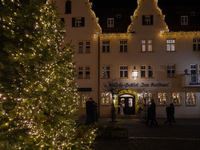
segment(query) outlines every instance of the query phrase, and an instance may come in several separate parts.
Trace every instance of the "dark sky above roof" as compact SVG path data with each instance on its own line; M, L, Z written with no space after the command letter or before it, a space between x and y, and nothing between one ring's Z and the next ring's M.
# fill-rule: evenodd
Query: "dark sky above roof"
M90 2L93 2L93 7L99 8L104 7L102 8L113 7L126 7L131 6L129 7L137 6L137 0L90 0ZM194 6L199 5L200 7L200 0L158 0L158 5L161 6L176 6L174 5L178 6L183 5L190 6L188 5Z

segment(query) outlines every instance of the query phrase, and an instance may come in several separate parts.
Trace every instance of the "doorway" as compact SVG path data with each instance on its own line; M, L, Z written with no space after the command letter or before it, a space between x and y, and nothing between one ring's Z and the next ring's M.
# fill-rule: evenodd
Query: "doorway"
M134 115L135 113L135 96L131 95L123 95L119 97L119 101L118 102L120 105L120 114L123 115L123 114L126 115Z

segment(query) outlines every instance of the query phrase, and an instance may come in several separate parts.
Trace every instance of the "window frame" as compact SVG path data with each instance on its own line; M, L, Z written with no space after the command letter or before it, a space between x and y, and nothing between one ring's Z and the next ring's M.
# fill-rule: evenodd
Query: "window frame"
M83 71L83 66L78 66L78 77L76 78L81 79L83 79L83 75L84 69ZM81 74L82 71L82 76ZM82 69L81 70L81 68L82 68Z
M175 52L176 50L176 39L174 38L170 38L166 39L166 51L169 52ZM174 48L174 49L173 50L173 48Z
M128 78L128 65L120 65L119 68L119 78Z
M196 106L197 98L196 100L197 95L196 97L197 94L194 92L186 92L185 99L185 105L188 106ZM193 101L193 103L191 103L189 102ZM192 95L192 96L191 97L191 95Z
M110 53L110 40L102 40L102 53ZM104 43L104 42L108 42L109 43Z
M147 67L148 71L148 78L154 78L154 66L152 65L148 65L148 69ZM150 71L152 75L150 77Z
M183 95L179 92L173 92L171 95L172 100L170 101L175 105L181 105L182 103L182 96L180 95Z
M118 48L120 49L119 52L128 52L128 40L119 40L120 47Z
M160 92L156 95L158 96L157 100L158 98L158 105L167 105L168 99L168 94L165 92Z
M142 25L149 26L149 25L153 25L153 15L142 15Z
M167 64L167 66L166 66L166 71L167 71L167 78L175 78L176 77L176 65L175 64ZM174 73L173 73L173 70L174 70ZM168 73L168 72L170 72ZM174 75L173 75L174 74Z
M146 67L148 66L144 65L141 65L140 68L140 77L142 78L146 78ZM143 68L142 69L142 67L143 67ZM143 75L144 75L144 76L143 77Z
M107 18L107 28L113 28L114 26L114 18Z
M200 51L200 38L193 38L193 51Z
M101 73L101 78L104 79L109 79L110 77L110 66L102 66L101 69L102 70ZM105 75L103 75L103 72L105 72Z
M86 101L89 100L89 99L91 96L90 92L79 92L78 97L78 107L81 108L86 108Z
M84 41L80 41L78 42L79 48L78 49L78 53L82 54L84 51Z
M152 39L142 39L141 42L141 52L154 52L154 40Z
M90 79L91 77L91 70L90 66L85 66L85 79Z
M72 27L77 27L75 28L81 27L85 27L85 17L73 17L72 20Z
M188 24L188 16L185 15L180 17L182 27L183 26L187 26Z
M91 51L91 42L89 41L85 41L85 53L90 53Z
M109 91L108 93L102 92L101 95L101 105L110 105L111 101L111 94Z

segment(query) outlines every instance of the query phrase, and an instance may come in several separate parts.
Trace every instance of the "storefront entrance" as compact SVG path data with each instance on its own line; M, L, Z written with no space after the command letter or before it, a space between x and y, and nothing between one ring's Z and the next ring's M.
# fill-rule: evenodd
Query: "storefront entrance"
M119 114L124 115L134 115L135 113L135 96L126 94L125 95L121 95L118 100L119 100L118 103L119 104L120 104Z

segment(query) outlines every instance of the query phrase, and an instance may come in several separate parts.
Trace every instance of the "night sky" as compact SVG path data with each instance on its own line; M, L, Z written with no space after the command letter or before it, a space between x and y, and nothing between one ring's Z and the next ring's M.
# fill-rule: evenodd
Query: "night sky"
M90 0L90 2L93 2L93 7L101 8L102 7L118 7L137 6L137 0ZM162 5L166 6L166 5L168 6L173 5L171 6L177 5L175 6L184 5L188 6L190 5L195 6L199 5L200 8L200 0L158 0L158 5L160 6L164 6Z

